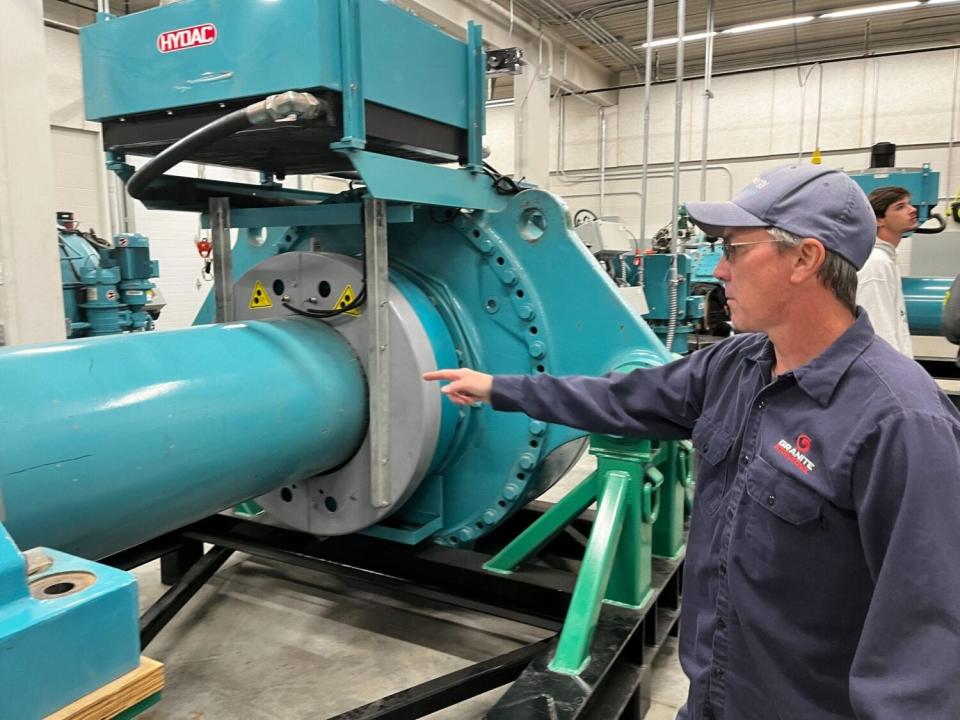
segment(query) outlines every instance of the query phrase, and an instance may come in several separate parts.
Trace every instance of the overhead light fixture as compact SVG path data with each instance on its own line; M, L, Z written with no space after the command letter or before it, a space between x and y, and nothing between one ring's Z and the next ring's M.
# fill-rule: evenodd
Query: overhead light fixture
M833 11L819 15L820 18L838 18L851 17L884 12L906 9L916 7L921 4L920 0L915 0L908 2L904 2L890 3L878 5L854 7L849 9Z
M801 24L814 20L816 16L810 15L785 18L736 26L720 31L725 34L738 34L777 28Z
M679 38L675 37L653 40L649 45L652 48L667 46L677 44ZM684 42L703 40L710 36L714 36L718 33L716 32L709 33L707 32L685 35L683 38ZM648 46L648 43L644 43L638 47L644 49Z
M705 32L685 35L684 42L698 41L720 34L738 34L761 31L804 24L815 20L851 17L915 8L921 6L960 3L960 0L913 0L902 2L895 2L830 11L814 15L795 16L734 26L717 32L709 33ZM656 39L649 43L633 46L633 49L640 49L664 47L677 44L677 37Z

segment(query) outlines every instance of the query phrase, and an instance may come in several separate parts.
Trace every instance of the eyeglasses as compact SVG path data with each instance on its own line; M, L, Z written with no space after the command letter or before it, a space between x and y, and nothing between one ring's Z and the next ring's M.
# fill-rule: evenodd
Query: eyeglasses
M721 244L724 259L731 263L735 262L737 255L737 248L746 246L769 243L775 243L780 241L773 239L768 239L748 242L732 243L728 238L724 238Z

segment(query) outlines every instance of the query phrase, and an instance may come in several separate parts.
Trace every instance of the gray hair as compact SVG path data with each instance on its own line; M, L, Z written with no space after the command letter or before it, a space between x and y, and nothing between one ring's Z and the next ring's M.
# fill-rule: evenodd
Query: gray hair
M829 249L825 249L826 255L825 261L816 274L823 284L830 289L838 300L855 315L856 311L857 270L849 261ZM771 237L780 246L790 248L799 246L804 238L779 228L771 227L766 230Z

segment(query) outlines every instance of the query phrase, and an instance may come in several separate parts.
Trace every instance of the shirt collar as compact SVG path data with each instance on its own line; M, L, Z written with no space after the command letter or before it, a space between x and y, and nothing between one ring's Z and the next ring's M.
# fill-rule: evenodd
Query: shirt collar
M837 340L818 356L792 372L800 388L823 407L828 403L841 379L849 367L862 353L874 338L875 333L865 311L858 307L855 321ZM772 366L774 355L773 345L767 337L755 347L747 351L744 358L759 363L768 363Z
M877 237L875 243L875 247L881 250L890 256L890 257L895 258L897 254L897 247L890 243Z

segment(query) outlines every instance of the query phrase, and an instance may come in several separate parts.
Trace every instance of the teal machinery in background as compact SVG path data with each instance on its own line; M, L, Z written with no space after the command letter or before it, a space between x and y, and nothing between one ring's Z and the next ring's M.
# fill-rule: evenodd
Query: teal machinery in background
M63 297L68 337L102 336L121 332L151 330L164 305L162 298L150 279L159 276L158 263L150 258L148 238L131 232L114 236L112 244L99 237L91 230L84 232L80 230L72 212L62 211L57 213L57 227Z
M686 304L678 303L674 311L669 304L672 257L669 225L656 234L648 252L634 258L624 254L603 259L613 278L644 287L649 312L645 317L660 337L664 340L672 317L676 317L676 337L672 346L674 352L687 353L689 334L697 328L705 332L722 335L728 332L722 285L713 275L722 254L719 244L710 242L690 226L685 211L681 207L678 220L684 252L678 255L678 297L687 299ZM921 227L915 232L920 235L942 232L945 226L944 218L935 212L939 194L939 174L925 164L920 168L893 168L895 147L888 143L879 143L873 150L870 169L848 173L867 194L878 188L892 185L907 188L918 211L918 222L923 226L933 220L934 226ZM938 336L944 299L954 277L903 277L902 283L911 335Z
M881 187L892 186L902 187L910 193L911 201L917 209L919 226L915 233L919 235L939 233L945 229L945 219L935 211L939 201L940 175L925 163L919 168L895 168L896 145L889 143L879 143L873 146L871 154L871 167L865 170L850 172L850 176L867 194ZM911 336L939 336L942 310L946 293L953 281L952 277L903 277L902 284ZM936 224L932 227L926 224L932 220Z
M78 558L100 558L252 498L285 525L321 536L362 532L406 544L426 542L468 547L560 477L586 446L585 432L483 407L456 408L419 375L428 369L464 365L495 373L600 374L619 367L659 365L671 358L655 334L633 312L573 233L565 204L552 194L505 179L483 163L485 60L479 27L470 23L465 43L380 0L232 0L184 0L120 18L103 14L81 32L86 118L101 123L108 167L127 181L127 192L150 208L200 212L213 237L217 289L200 311L195 328L173 332L112 335L0 350L0 391L5 409L0 425L0 492L5 530L0 532L0 717L42 717L136 664L135 595L130 577ZM182 160L260 170L260 185L170 176L165 172ZM286 174L350 173L354 189L337 195L282 188ZM135 255L132 275L123 269L96 285L124 291L124 280L146 281L144 255ZM58 665L36 692L21 692L25 680L55 654ZM33 567L13 545L47 547ZM135 173L125 157L133 152L155 157ZM98 655L83 650L83 637L97 637ZM232 229L239 234L233 252L224 252ZM138 236L125 236L131 248L144 249ZM121 441L127 429L136 429L136 443Z
M647 250L640 252L635 240L623 226L615 222L599 219L587 210L579 210L575 217L584 219L576 228L576 232L610 277L621 289L625 297L630 298L629 288L639 288L643 294L643 304L636 309L662 342L670 344L671 352L684 355L691 350L690 337L697 333L725 336L730 333L722 285L713 275L722 253L721 247L699 234L687 215L684 207L678 209L679 252L676 256L677 274L676 294L672 293L673 256L672 224L657 231Z

